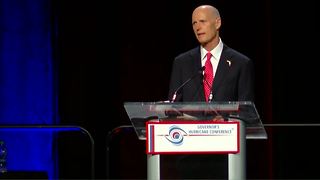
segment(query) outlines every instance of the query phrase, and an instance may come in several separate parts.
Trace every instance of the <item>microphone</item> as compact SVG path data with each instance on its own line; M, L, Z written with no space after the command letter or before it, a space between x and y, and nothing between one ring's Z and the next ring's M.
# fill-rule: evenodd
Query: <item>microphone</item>
M206 83L210 88L210 92L208 100L209 104L213 99L213 95L212 86L210 87L210 85L206 79L204 78L205 83Z
M216 109L212 109L212 110L215 114L217 116L213 119L216 120L225 120L226 118L226 117L219 113ZM212 86L210 89L209 99L208 97L208 103L212 103L211 102L213 99L213 95ZM205 83L210 86L210 85L206 79L204 78Z
M174 102L176 100L177 94L186 84L199 75L202 75L203 70L204 72L205 66L202 66L195 74L188 79L175 90L177 91L175 91L171 100L171 102Z
M208 100L209 104L213 99L213 94L211 93L213 93L211 88L210 94Z

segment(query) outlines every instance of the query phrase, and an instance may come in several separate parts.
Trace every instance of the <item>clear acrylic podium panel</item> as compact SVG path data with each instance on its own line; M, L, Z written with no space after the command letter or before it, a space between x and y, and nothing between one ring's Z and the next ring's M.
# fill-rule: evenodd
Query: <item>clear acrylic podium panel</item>
M246 149L247 179L280 179L294 179L298 180L307 179L320 179L319 168L320 157L318 154L320 151L320 146L318 145L320 128L320 124L263 124L268 135L268 139L247 139L246 144ZM116 129L109 144L110 154L109 164L117 166L109 166L110 179L146 179L147 175L146 170L147 165L145 150L145 141L139 140L133 127L128 125ZM176 173L175 160L175 155L162 155L160 164L161 166L161 175L162 179L179 179L179 175Z
M17 165L20 164L26 164L27 158L31 154L28 151L41 153L41 151L46 150L47 143L39 142L35 140L38 137L48 137L49 146L52 146L52 154L48 153L49 158L45 157L43 158L48 164L52 164L52 168L46 171L46 169L39 171L40 178L47 177L45 178L62 179L94 179L94 143L93 139L87 130L81 127L75 126L55 126L39 125L15 126L17 125L10 126L0 125L0 139L6 143L7 149L7 173L3 176L13 179L20 179L24 177L38 178L38 174L34 175L38 170L31 169L27 166ZM37 160L32 161L33 165L39 163L40 165L44 161L36 156L33 156ZM17 162L17 157L19 158Z
M209 103L203 102L177 102L173 103L157 102L125 102L124 106L128 116L132 124L135 129L137 135L140 140L146 140L146 134L145 125L146 121L151 120L158 119L163 121L166 120L173 120L177 119L184 120L204 120L211 119L218 115L222 116L226 119L236 119L244 121L246 125L246 139L267 139L267 134L263 126L258 113L255 106L253 102L247 101L241 101L233 102L229 101L227 102L213 102Z

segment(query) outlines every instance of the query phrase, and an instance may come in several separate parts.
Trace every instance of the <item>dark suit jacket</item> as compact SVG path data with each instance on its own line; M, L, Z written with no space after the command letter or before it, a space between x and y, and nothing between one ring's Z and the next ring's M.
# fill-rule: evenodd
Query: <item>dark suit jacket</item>
M225 45L224 45L214 79L212 90L213 94L213 101L254 101L254 74L253 63L248 57ZM169 93L169 99L171 99L175 91L185 82L191 77L195 75L201 68L201 63L200 46L181 54L175 58L172 68ZM177 94L177 97L175 101L183 101L187 102L196 101L205 101L204 97L203 82L203 75L198 75L182 87Z
M254 74L253 63L248 57L224 45L214 79L212 90L213 94L213 101L254 101ZM173 63L171 75L169 95L169 99L172 100L172 96L177 89L185 82L192 77L192 79L181 88L177 94L175 101L182 101L186 102L197 101L205 101L203 86L203 78L202 73L198 73L201 68L201 62L200 47L197 47L179 55L175 59ZM191 178L198 179L227 179L228 175L228 168L227 155L185 155L177 156L177 166L179 174L183 180Z

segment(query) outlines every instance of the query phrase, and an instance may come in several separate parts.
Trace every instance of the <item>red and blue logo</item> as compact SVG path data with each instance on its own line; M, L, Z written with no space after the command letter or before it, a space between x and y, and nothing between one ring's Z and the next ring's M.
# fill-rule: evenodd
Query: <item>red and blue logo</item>
M184 130L179 127L175 125L169 128L169 134L165 136L168 141L175 145L181 145L183 143L184 137L185 136L187 136L187 134Z

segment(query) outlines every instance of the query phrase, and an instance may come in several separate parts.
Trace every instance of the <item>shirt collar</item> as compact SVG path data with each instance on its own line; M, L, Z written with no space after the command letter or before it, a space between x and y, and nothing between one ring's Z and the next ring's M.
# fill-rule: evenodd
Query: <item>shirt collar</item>
M214 59L219 60L223 49L223 43L221 39L222 38L219 38L219 42L217 46L213 49L210 52L214 58ZM201 45L201 60L205 60L206 54L207 54L207 50L205 50Z

